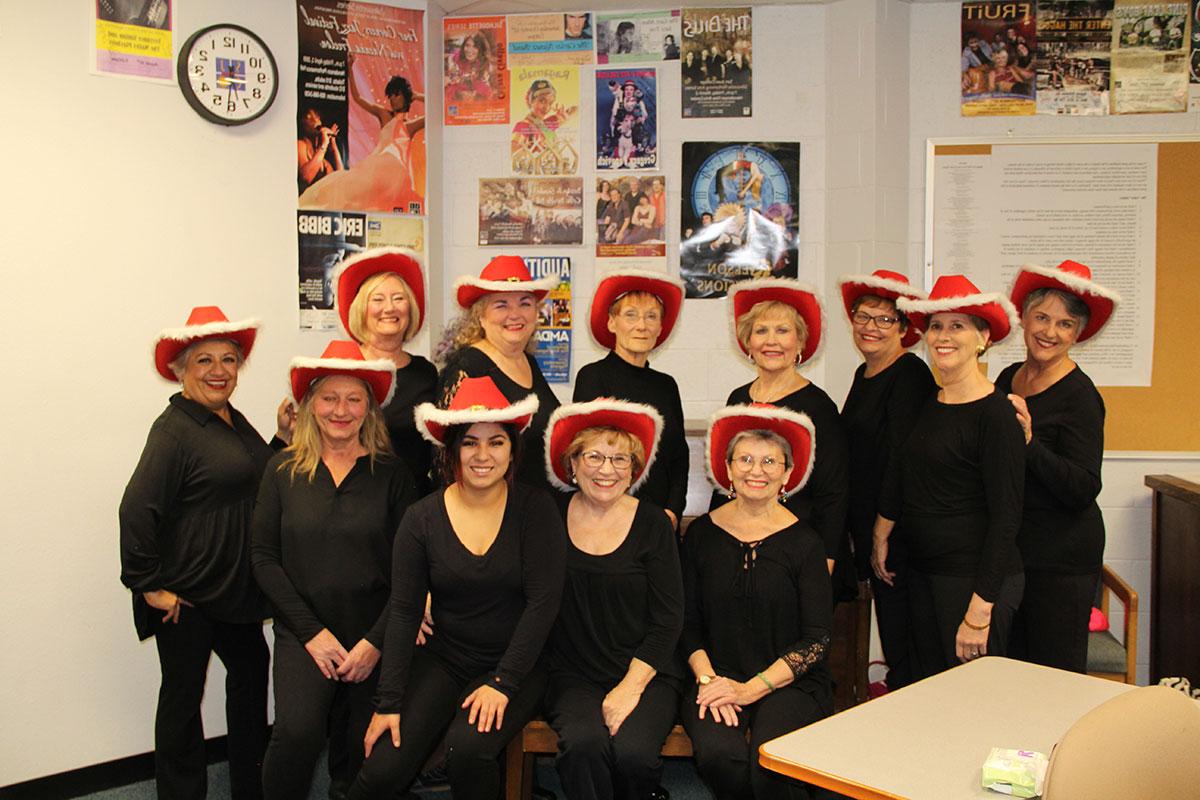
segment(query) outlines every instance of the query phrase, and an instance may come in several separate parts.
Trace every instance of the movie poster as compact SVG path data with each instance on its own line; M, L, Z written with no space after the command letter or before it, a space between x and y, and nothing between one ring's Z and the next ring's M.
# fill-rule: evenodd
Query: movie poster
M479 201L479 245L581 245L583 240L583 178L499 178L480 180Z
M1113 114L1139 113L1186 112L1188 97L1190 44L1189 6L1186 0L1172 3L1146 3L1127 0L1116 0L1112 38L1113 80L1111 101Z
M596 60L598 64L637 63L665 60L678 60L680 56L680 10L673 10L600 13L596 14Z
M1190 24L1191 28L1190 67L1190 80L1192 84L1200 84L1200 0L1191 0L1191 7Z
M580 92L579 69L574 66L514 66L511 70L511 161L513 173L520 175L573 175L578 172L580 140L579 115Z
M666 256L665 230L667 213L666 178L662 174L632 175L596 179L596 216L597 232L596 256L603 258L661 258Z
M1037 5L1036 81L1036 106L1038 114L1077 115L1105 115L1109 113L1109 84L1111 69L1111 36L1113 0L1044 0Z
M172 41L174 0L103 0L94 4L95 11L91 71L95 74L116 77L134 78L163 83L175 83L175 66Z
M765 143L683 142L680 277L685 281L688 298L722 298L732 283L753 278L798 276L799 142Z
M339 326L333 277L342 261L368 248L391 246L407 248L423 256L424 250L424 235L423 220L419 217L332 211L297 211L298 254L298 289L300 328L304 330L337 330Z
M548 293L539 309L535 344L534 357L543 375L549 383L569 383L571 370L572 311L571 267L569 258L558 256L523 256L532 278L536 280L550 275L558 276L560 281L557 287Z
M443 18L444 124L451 125L507 124L509 111L509 77L507 66L505 16Z
M687 117L748 117L752 115L752 23L750 7L682 9L681 47L682 116Z
M508 62L510 67L554 64L581 65L594 63L593 31L590 12L509 15L507 19L508 31Z
M630 69L596 70L595 77L596 116L596 168L601 170L620 169L654 169L657 165L657 103L656 70L652 68L630 68Z
M1031 115L1036 112L1036 30L1034 2L1004 2L963 2L961 8L962 55L961 62L962 116Z
M423 11L359 2L330 3L325 0L297 0L299 46L297 140L299 208L424 214L426 156L424 122Z

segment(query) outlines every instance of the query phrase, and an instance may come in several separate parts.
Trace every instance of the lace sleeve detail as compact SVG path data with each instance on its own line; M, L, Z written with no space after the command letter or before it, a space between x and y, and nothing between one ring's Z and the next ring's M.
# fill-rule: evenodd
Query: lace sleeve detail
M799 646L785 653L781 657L790 669L796 681L826 657L830 639L828 635L824 635L819 639Z
M448 408L462 381L468 376L466 371L459 368L450 368L443 374L441 384L441 390L437 399L437 403L438 407L443 409Z

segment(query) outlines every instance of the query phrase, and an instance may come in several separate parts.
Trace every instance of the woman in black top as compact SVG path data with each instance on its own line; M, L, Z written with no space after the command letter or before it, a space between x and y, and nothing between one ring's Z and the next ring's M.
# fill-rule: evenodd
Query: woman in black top
M405 464L392 456L381 404L387 402L393 386L393 364L387 360L365 361L356 343L332 341L320 359L295 358L289 371L298 412L291 446L271 460L260 488L254 515L252 557L255 577L273 606L275 623L274 677L275 721L263 768L264 795L268 798L304 798L309 792L314 766L329 732L348 750L348 775L355 774L362 760L362 740L371 711L386 618L392 539L405 509L415 499L412 479ZM349 719L330 720L331 710L341 702Z
M874 532L872 566L878 578L888 584L894 579L887 567L889 539L896 520L903 519L910 560L910 605L915 657L913 677L918 680L979 656L1006 654L1012 616L1020 600L1023 583L1020 560L1014 541L1020 518L1024 472L1024 442L1008 401L979 370L979 359L990 344L1004 339L1016 324L1016 313L1007 299L997 293L983 294L963 275L944 275L937 280L928 300L898 299L897 306L925 336L926 347L941 378L941 390L928 398L901 451L893 451Z
M502 784L498 757L536 712L545 690L545 671L539 657L558 611L564 576L565 536L558 511L546 493L511 481L520 449L519 432L528 425L539 405L532 395L511 406L490 378L465 378L447 410L424 404L415 412L419 428L436 444L445 445L448 486L411 506L396 535L393 550L392 585L382 666L373 715L365 739L367 758L348 796L354 800L392 797L405 790L444 735L447 746L447 770L453 797L495 800ZM437 629L421 648L414 645L429 593Z
M1008 366L997 378L997 390L1010 394L1026 441L1025 503L1017 542L1025 567L1025 593L1014 622L1010 655L1040 664L1080 672L1086 672L1089 616L1102 566L1105 535L1102 515L1095 499L1101 488L1105 407L1102 399L1091 380L1070 357L1070 347L1097 334L1109 319L1120 296L1093 282L1089 268L1069 260L1052 269L1029 265L1020 268L1010 297L1021 311L1027 355L1025 362Z
M336 280L338 312L344 331L358 342L366 359L386 359L394 364L395 380L392 399L383 410L393 452L405 462L414 479L418 496L423 496L432 490L431 468L432 450L416 429L412 412L417 404L434 401L438 370L427 359L405 351L404 346L419 333L425 318L425 283L421 265L412 253L402 248L386 247L369 250L343 262Z
M610 400L560 406L549 422L546 470L551 481L565 492L578 485L579 492L561 497L560 506L568 533L566 584L560 613L549 642L551 684L546 703L546 716L559 738L556 766L567 798L648 798L658 786L662 765L659 753L674 722L679 703L680 670L675 651L683 619L683 599L678 554L673 531L659 508L628 493L645 479L654 459L663 421L651 406Z
M832 618L831 591L823 544L808 525L796 518L781 501L804 485L813 471L813 425L806 415L770 407L734 406L719 410L709 425L706 456L710 479L718 489L734 495L731 501L691 524L683 546L685 621L679 647L697 681L682 701L681 716L694 748L699 774L718 798L808 798L806 786L759 766L757 755L760 744L827 716L832 710L831 680L826 664Z
M560 404L530 352L537 326L539 304L560 281L553 275L534 281L521 257L515 256L496 256L482 271L480 277L464 276L455 281L455 297L464 313L447 329L443 346L449 348L439 357L443 365L438 381L436 403L443 408L448 407L461 381L466 378L489 377L510 402L517 402L532 393L538 400L537 414L522 435L522 458L517 466L516 479L531 486L549 488L543 469L545 421Z
M267 674L270 655L261 629L266 607L251 574L249 544L255 493L272 450L230 402L241 367L255 340L258 324L254 319L231 323L217 307L194 308L185 327L162 331L154 347L158 374L182 386L150 429L144 450L122 498L119 510L122 583L132 590L135 626L140 639L155 637L162 675L155 724L155 771L158 796L166 798L204 798L207 778L200 707L209 659L214 651L227 669L226 696L231 794L236 799L261 797L260 765L266 741Z
M840 282L843 303L852 327L853 342L865 361L857 369L841 413L849 443L850 496L848 525L854 550L856 576L860 580L871 579L871 590L882 648L888 666L887 683L891 690L911 683L907 564L902 534L891 536L887 567L894 577L890 585L874 577L870 565L872 534L879 496L891 453L899 450L922 405L936 387L927 365L908 350L920 340L920 334L894 306L899 297L919 299L924 295L911 287L904 275L880 269L872 274L843 277Z
M590 325L593 339L611 351L605 358L582 367L576 375L573 400L580 403L604 397L621 399L652 406L664 420L661 446L656 459L634 495L666 510L673 527L677 527L686 505L689 461L681 399L676 381L668 374L649 368L649 354L670 336L681 309L684 292L683 282L660 273L630 269L607 273L597 286L591 306Z

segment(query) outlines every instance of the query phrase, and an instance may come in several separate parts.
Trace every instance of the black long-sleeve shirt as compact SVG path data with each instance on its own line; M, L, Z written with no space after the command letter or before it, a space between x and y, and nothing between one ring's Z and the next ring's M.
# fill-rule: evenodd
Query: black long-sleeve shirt
M824 543L826 559L844 558L849 551L846 524L849 495L849 452L841 418L836 406L826 393L812 382L803 388L775 401L772 405L807 414L812 420L815 431L815 457L812 473L806 486L791 496L785 505L800 521L809 524ZM752 403L749 383L736 389L728 396L727 405ZM714 491L710 511L728 501L724 495Z
M311 484L305 475L290 476L290 469L278 469L290 454L280 452L269 463L259 490L253 521L251 556L255 577L273 607L276 621L284 624L300 642L307 642L326 627L348 651L363 638L382 649L389 593L392 541L405 510L415 499L413 481L404 463L394 458L377 460L373 469L368 455L361 456L337 487L326 465L320 462Z
M1047 389L1025 399L1032 421L1032 439L1025 449L1025 478L1024 511L1016 542L1026 568L1059 573L1084 574L1101 570L1105 538L1104 520L1096 500L1101 488L1105 411L1103 400L1090 378L1078 366ZM1012 392L1012 380L1021 363L1016 363L1003 370L996 381L997 392Z
M611 350L604 359L584 366L578 372L575 380L573 401L582 402L609 397L650 405L662 415L664 423L657 457L644 482L634 495L675 513L676 519L681 519L686 505L690 458L685 436L684 419L680 394L676 381L669 375L646 366L638 367L626 361Z
M879 513L888 520L903 519L906 542L914 567L932 574L975 577L974 592L987 601L994 601L1005 576L1021 572L1021 560L1014 543L1020 522L1024 481L1024 438L1013 408L1003 392L995 391L976 401L958 404L939 403L936 393L929 396L901 450L894 451L879 503Z
M382 409L391 441L393 450L406 463L414 481L418 498L431 492L435 482L430 477L433 456L432 447L418 432L414 419L414 407L425 402L436 402L437 369L423 357L412 355L409 364L395 371L395 391L391 402Z
M481 350L471 346L462 348L445 366L439 375L437 391L438 406L446 408L463 378L490 377L507 400L512 403L523 399L531 393L538 397L539 408L521 438L522 454L515 473L516 479L530 486L542 488L553 494L555 490L549 482L545 472L544 457L544 434L549 417L560 404L556 396L546 381L533 357L525 353L533 378L532 388L522 386L510 378Z
M744 543L720 527L706 513L691 524L684 540L682 559L685 602L685 623L680 639L680 652L685 658L703 648L717 673L744 682L781 657L792 669L798 687L813 694L830 692L830 677L826 661L832 623L831 585L821 541L808 526L799 521L755 543Z
M153 613L141 593L168 589L216 619L229 622L253 622L265 618L266 605L252 577L249 553L251 520L258 484L272 451L241 413L230 407L232 427L207 408L177 393L171 397L167 408L153 423L141 456L119 505L121 582L132 590L135 625L140 639L152 635Z
M483 556L469 552L453 529L444 501L444 489L412 504L399 527L393 547L391 594L382 669L375 702L379 713L397 713L406 688L416 634L424 612L426 593L431 594L434 632L424 646L464 682L484 673L494 677L489 685L511 696L536 664L558 612L564 579L566 536L559 513L549 495L516 482L510 487L499 533Z
M669 522L658 506L640 500L625 540L613 551L604 555L592 555L577 549L568 538L566 556L567 571L560 612L550 639L550 668L556 674L582 678L610 689L624 677L634 657L652 666L659 674L679 678L682 674L675 652L683 622L683 591L677 543ZM572 494L558 503L565 519Z

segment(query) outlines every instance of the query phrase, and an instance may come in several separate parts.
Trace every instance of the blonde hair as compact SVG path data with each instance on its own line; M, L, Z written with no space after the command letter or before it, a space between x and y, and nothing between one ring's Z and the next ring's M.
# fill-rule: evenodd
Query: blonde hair
M660 311L665 313L665 305L662 299L656 294L643 290L635 290L623 294L614 300L610 306L608 312L610 317L615 317L619 315L625 302L638 300L642 301L649 300L655 301Z
M645 449L640 439L623 429L608 425L585 428L579 431L565 450L562 456L562 467L567 474L573 475L572 462L581 455L588 445L598 441L614 446L626 446L630 452L631 460L631 476L639 473L646 459Z
M456 355L464 349L485 339L485 333L482 321L484 310L494 291L481 296L447 325L443 332L442 339L435 349L434 359L437 364L444 365L453 361ZM525 352L533 352L536 345L536 335L531 335L525 347ZM535 315L535 333L538 319Z
M399 281L407 301L409 320L403 335L403 341L407 342L415 336L421 325L421 313L414 294L405 280L397 273L388 271L374 274L361 284L349 308L348 321L351 335L360 342L367 342L368 334L366 327L366 318L371 293L390 277Z
M289 456L278 465L281 472L286 468L293 483L298 474L303 474L310 484L314 479L321 458L323 447L313 408L314 399L320 386L330 375L314 381L300 402L294 428L292 442L284 451ZM368 410L359 432L359 441L367 449L372 470L377 460L392 456L391 441L381 409L370 387L363 380L368 400Z
M759 318L767 315L776 314L788 317L797 331L800 351L807 344L808 330L807 325L798 311L792 306L779 301L770 300L757 303L737 321L736 334L738 340L742 347L749 351L749 340L753 328Z

